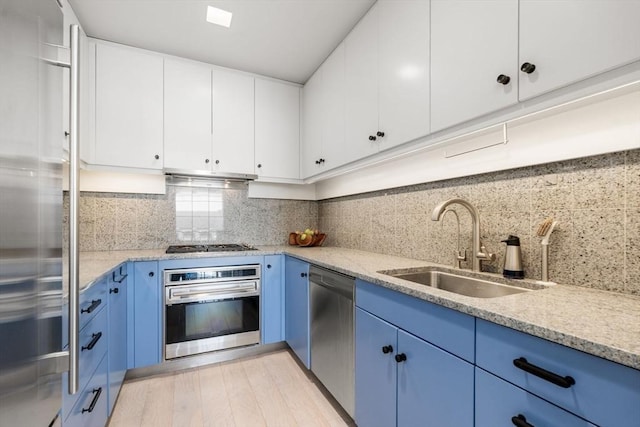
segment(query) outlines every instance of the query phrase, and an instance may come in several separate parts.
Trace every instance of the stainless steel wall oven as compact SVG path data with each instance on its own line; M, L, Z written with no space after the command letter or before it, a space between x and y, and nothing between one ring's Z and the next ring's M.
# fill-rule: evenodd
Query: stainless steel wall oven
M165 360L212 351L260 343L260 264L164 270L165 301L164 314L164 350Z

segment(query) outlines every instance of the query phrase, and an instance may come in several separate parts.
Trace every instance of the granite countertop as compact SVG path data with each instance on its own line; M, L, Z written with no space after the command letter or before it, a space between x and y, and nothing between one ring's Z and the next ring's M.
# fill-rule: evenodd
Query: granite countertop
M365 280L369 282L527 333L640 370L640 297L560 284L543 287L536 281L509 281L498 275L483 273L479 276L504 283L513 283L538 290L500 297L485 299L464 296L391 277L377 272L385 270L435 266L451 271L448 267L422 261L349 249L330 247L303 248L287 246L265 246L256 251L216 253L180 254L165 254L163 250L152 250L89 252L80 254L80 275L81 287L88 286L125 261L137 261L279 254L287 254L308 262ZM467 270L455 270L462 275L474 275Z

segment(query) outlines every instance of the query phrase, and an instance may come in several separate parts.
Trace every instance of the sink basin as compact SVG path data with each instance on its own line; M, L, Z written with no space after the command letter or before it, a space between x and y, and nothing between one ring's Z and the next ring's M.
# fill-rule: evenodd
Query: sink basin
M426 267L422 269L407 271L400 270L380 271L380 273L401 279L462 295L479 298L492 298L521 293L530 291L530 289L521 288L475 278L462 276L446 272L436 270L430 267Z

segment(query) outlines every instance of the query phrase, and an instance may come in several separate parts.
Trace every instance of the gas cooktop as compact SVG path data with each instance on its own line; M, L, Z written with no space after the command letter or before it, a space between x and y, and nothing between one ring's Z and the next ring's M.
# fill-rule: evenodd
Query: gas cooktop
M167 254L176 253L183 253L206 252L217 252L236 251L240 251L257 250L257 248L244 244L206 244L202 245L173 245L168 247L166 251Z

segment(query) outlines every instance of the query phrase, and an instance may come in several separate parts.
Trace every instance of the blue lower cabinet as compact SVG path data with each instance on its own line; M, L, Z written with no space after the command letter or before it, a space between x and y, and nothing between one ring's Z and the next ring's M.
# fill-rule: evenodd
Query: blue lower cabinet
M262 301L261 318L262 343L265 344L284 341L284 279L283 275L284 263L284 257L281 255L269 255L264 257L264 261L262 264L261 297Z
M587 421L559 408L554 405L531 394L522 389L503 380L479 368L476 368L476 386L475 423L476 427L495 426L509 426L514 425L524 427L531 426L592 427L596 427ZM630 421L625 425L632 425L634 421Z
M88 384L79 394L76 402L73 408L63 422L63 427L104 427L107 421L108 415L107 369L108 369L107 357L105 356L93 374Z
M525 390L570 412L601 426L614 426L629 425L630 419L640 427L640 371L505 327L483 320L477 320L477 366Z
M355 381L356 385L355 404L355 420L359 427L390 426L396 426L396 404L397 364L394 358L397 347L397 328L357 307L355 313Z
M398 354L400 361L398 365L398 426L435 426L442 427L473 426L473 365L402 330L398 330Z
M150 262L135 262L133 269L133 300L129 302L133 307L132 327L128 331L134 335L132 341L133 347L128 350L133 352L130 358L134 363L128 368L137 368L161 363L162 347L161 335L162 331L162 319L161 310L164 298L161 291L158 262L152 261Z
M308 278L309 264L305 262L289 257L287 257L285 261L285 335L287 343L302 362L309 370L311 365L310 355L309 326L309 282Z
M108 318L109 322L108 357L109 384L108 391L109 414L111 414L114 406L127 369L127 284L128 280L127 265L126 264L113 271L108 283Z
M360 308L356 308L356 423L361 427L396 426L427 426L450 427L473 426L474 410L474 376L473 365L374 316Z
M450 427L473 426L474 378L473 365L422 340L399 329L398 334L398 354L402 361L398 363L398 408L397 425L402 427L411 426L427 426Z

